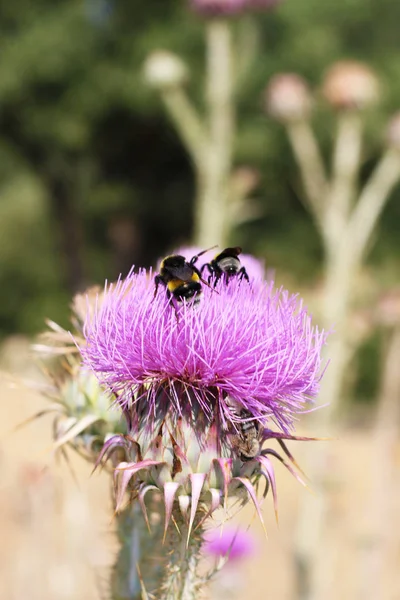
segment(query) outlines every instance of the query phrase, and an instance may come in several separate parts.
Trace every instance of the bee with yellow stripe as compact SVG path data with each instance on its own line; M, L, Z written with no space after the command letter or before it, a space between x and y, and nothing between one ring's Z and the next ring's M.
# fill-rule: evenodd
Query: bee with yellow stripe
M193 299L194 305L199 302L202 289L201 283L208 285L206 281L202 278L200 271L195 265L199 257L210 249L207 249L194 256L188 262L183 255L171 255L164 258L161 263L160 268L160 272L154 277L155 285L154 298L157 294L160 283L165 286L167 291L167 297L180 303L184 300L188 301Z

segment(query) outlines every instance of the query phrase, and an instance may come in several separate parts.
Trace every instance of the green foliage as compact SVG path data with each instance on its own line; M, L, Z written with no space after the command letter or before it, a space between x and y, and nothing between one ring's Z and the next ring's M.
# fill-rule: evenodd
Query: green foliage
M164 114L157 94L146 86L142 74L142 63L150 51L163 47L181 55L191 68L189 91L200 111L204 102L203 75L203 22L189 11L184 0L154 0L140 3L117 0L21 0L2 3L0 10L0 282L3 292L0 307L0 332L37 331L46 315L59 320L67 312L68 298L72 290L127 270L130 264L152 264L167 248L190 239L194 184L190 164L178 138ZM237 236L246 250L261 253L276 267L296 274L302 281L313 278L319 270L320 250L317 236L301 203L301 185L282 129L263 115L261 95L266 82L276 71L299 71L318 87L323 72L332 61L349 56L370 62L379 72L385 84L385 102L369 127L370 152L367 158L373 164L381 144L381 129L389 111L400 105L400 49L398 45L399 3L394 0L326 0L286 0L275 13L263 14L235 22L239 130L235 162L258 167L262 182L256 196L264 211L261 219L243 226ZM398 204L395 197L387 209L373 261L379 267L389 255L398 257L397 242ZM331 131L326 113L316 115L316 125L326 150L330 147ZM127 223L132 239L125 243Z

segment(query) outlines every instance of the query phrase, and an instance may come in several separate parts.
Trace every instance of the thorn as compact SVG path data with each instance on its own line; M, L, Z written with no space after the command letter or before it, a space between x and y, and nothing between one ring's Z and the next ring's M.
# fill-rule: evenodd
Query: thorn
M136 563L136 567L140 584L141 590L141 599L144 600L149 600L149 598L141 573L140 568L138 563Z

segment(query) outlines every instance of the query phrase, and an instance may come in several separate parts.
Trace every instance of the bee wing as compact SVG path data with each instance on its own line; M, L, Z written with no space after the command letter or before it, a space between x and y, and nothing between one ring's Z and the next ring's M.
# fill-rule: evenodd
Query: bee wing
M189 264L185 264L180 268L176 270L176 274L177 278L181 279L182 281L187 282L191 281L193 278L194 273L195 273L193 269Z

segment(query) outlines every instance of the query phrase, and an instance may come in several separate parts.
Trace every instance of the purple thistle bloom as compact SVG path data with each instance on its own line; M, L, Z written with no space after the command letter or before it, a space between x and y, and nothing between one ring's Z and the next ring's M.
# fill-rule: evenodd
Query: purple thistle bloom
M162 287L154 299L154 282L150 273L132 271L125 280L109 285L104 294L101 307L85 324L86 346L81 349L84 362L117 397L130 421L132 431L145 427L153 433L168 414L188 419L194 424L193 428L200 436L203 427L212 423L217 419L225 430L232 424L242 421L241 410L248 410L249 416L268 428L273 422L285 433L289 432L295 418L318 393L321 365L320 353L326 335L313 328L310 317L298 297L282 289L276 290L271 284L233 280L227 285L220 281L215 289L204 286L198 307L185 302L175 310Z
M246 6L246 0L190 0L191 7L198 13L204 16L210 17L211 16L229 16L239 14L245 10Z
M195 11L200 14L207 17L224 16L226 17L240 14L248 11L261 10L267 10L272 8L280 2L280 0L190 0L190 4Z
M220 557L228 556L230 561L249 557L255 554L256 548L254 537L248 532L226 524L222 527L214 528L207 531L204 535L204 540L203 549L205 553L211 556Z

